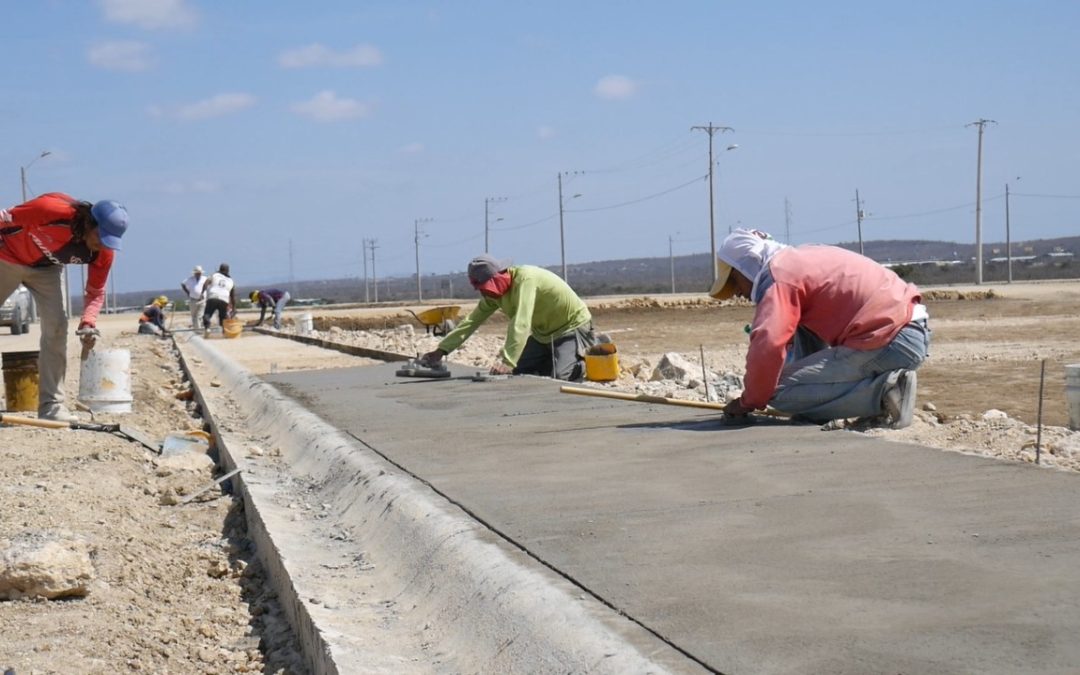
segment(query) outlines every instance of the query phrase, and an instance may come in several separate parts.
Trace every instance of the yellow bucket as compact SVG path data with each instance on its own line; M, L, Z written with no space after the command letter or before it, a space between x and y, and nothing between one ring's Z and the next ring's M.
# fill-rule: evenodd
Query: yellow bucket
M2 357L2 366L4 379L6 410L11 411L37 411L39 394L38 351L25 351L21 352L3 352Z
M243 328L243 324L241 320L237 319L225 319L222 324L224 336L227 338L235 338L240 336Z
M620 371L615 345L610 343L593 346L585 356L586 379L599 382L613 381L618 379Z

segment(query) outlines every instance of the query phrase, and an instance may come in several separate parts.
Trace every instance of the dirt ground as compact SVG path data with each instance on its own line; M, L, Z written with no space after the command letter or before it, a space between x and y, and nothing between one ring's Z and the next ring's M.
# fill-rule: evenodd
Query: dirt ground
M176 502L212 481L217 472L206 454L163 460L140 445L103 432L4 426L0 431L0 569L4 554L14 542L51 536L87 544L93 569L85 597L50 600L24 596L0 601L0 672L11 669L19 675L54 673L304 673L291 632L247 541L242 502L216 487L185 505ZM168 433L201 428L203 422L194 415L194 404L175 397L188 389L170 344L150 336L134 336L127 329L133 318L122 321L106 320L104 347L130 349L133 409L131 414L98 414L96 422L119 422L159 441ZM36 349L36 325L31 336L0 338L4 349ZM70 345L69 401L78 390L79 351Z
M88 542L95 572L86 597L50 601L28 597L0 601L0 672L9 667L17 673L304 673L292 636L245 537L242 504L217 487L187 505L174 502L210 482L219 472L201 456L181 462L162 461L136 444L105 433L6 426L0 429L0 556L11 541L28 534L51 533ZM1040 360L1047 362L1041 463L1052 468L1080 471L1080 434L1067 431L1062 366L1080 362L1080 282L994 287L994 297L985 298L985 289L951 289L927 294L933 332L932 355L919 373L921 411L910 429L864 433L1013 461L1034 461ZM676 352L698 365L703 351L708 369L717 375L742 373L747 339L743 329L753 313L749 305L723 306L689 295L590 300L597 326L617 343L623 376L607 387L691 398L705 398L701 382L649 382L649 375L664 353ZM127 415L98 415L98 421L121 422L160 440L168 433L202 427L193 404L176 398L188 389L169 343L133 333L133 315L103 318L104 346L131 350L134 411ZM321 338L408 353L428 351L437 343L400 307L313 310ZM361 365L366 361L288 341L247 353L244 362L255 372ZM506 323L495 318L453 356L455 361L486 367L500 346ZM30 336L0 336L3 351L36 349L36 326ZM79 361L73 340L70 350L69 400L77 393Z

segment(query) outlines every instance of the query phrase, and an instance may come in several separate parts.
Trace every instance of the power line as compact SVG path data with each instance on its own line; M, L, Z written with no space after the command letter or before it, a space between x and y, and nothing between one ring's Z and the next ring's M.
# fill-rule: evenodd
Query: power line
M693 184L708 178L708 173L694 178L682 184L648 196L633 200L612 205L600 207L581 209L567 209L566 212L577 213L581 213L592 212L615 209L630 205L639 203L663 196L687 187Z

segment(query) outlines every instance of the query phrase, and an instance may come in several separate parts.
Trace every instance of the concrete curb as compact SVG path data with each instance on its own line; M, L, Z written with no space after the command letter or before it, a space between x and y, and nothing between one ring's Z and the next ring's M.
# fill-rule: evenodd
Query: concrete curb
M454 505L219 353L207 342L197 337L177 343L190 376L189 355L200 358L221 384L212 391L195 386L199 399L218 438L224 465L245 468L238 483L245 500L250 532L314 673L433 671L448 672L563 672L626 673L707 672L701 666L632 621L628 620L491 532ZM322 504L321 520L297 524L297 512L282 502L281 479L269 480L265 470L242 457L229 443L232 432L211 407L228 397L240 409L235 419L243 429L257 429L280 448L283 467L293 480L306 486L305 496ZM317 573L320 568L341 569L340 560L349 556L374 562L378 572L366 577L363 566L332 575ZM396 630L406 654L389 654L396 644L385 639L387 630ZM319 532L348 531L347 542L330 541ZM332 558L315 557L319 549Z

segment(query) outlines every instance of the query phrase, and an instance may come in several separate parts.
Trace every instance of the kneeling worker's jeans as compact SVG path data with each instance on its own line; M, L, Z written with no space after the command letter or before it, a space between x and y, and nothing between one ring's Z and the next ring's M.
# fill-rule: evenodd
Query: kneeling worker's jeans
M789 361L781 373L779 385L769 405L782 412L821 422L842 418L875 416L882 413L882 398L886 388L896 381L894 376L890 383L890 375L896 371L917 369L925 359L929 350L930 332L925 319L908 323L887 346L875 350L861 351L842 346L828 347L809 332L801 329L794 342L794 360Z

